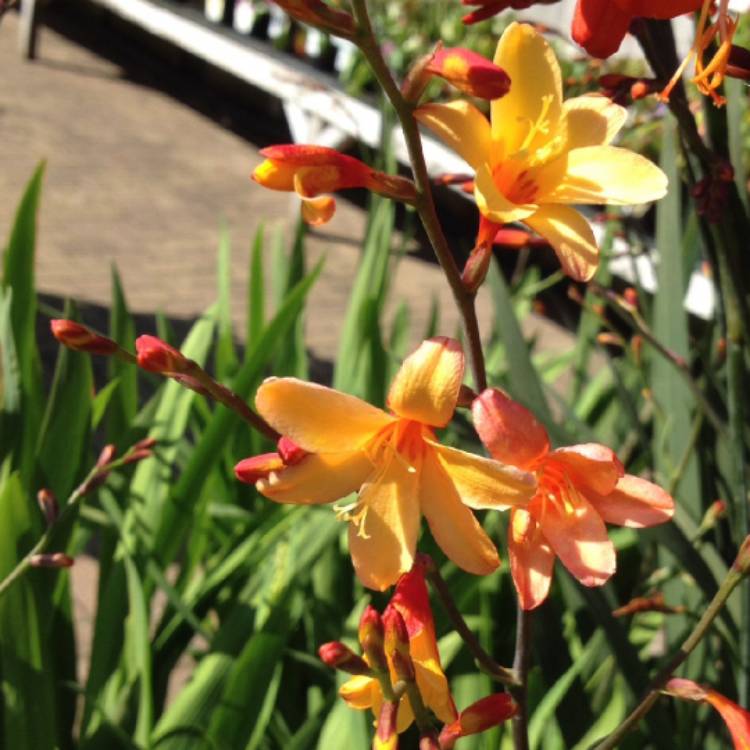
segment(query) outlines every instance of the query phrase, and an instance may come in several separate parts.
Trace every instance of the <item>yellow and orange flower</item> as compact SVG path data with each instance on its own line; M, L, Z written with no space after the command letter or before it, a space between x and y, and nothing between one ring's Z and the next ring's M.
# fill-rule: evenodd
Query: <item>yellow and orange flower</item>
M590 280L598 265L599 252L593 232L585 218L568 204L638 204L658 199L666 193L667 178L659 168L638 154L609 144L626 120L626 110L601 96L587 95L563 101L561 71L555 55L546 40L532 26L512 23L499 40L494 62L508 73L513 83L509 94L491 103L491 124L474 105L460 100L445 104L425 104L414 115L475 169L474 195L482 217L498 225L521 221L546 239L555 251L566 274L577 280Z
M416 683L424 703L442 722L449 724L455 721L458 716L450 691L448 681L443 671L437 646L436 635L425 579L423 566L417 561L412 570L402 576L398 581L390 604L402 617L408 633L409 652L414 668ZM353 708L362 710L371 709L375 717L380 716L383 697L379 681L374 677L357 674L340 687L340 696ZM399 704L397 718L397 732L404 732L411 724L414 717L407 697L403 696ZM398 677L391 655L386 651L391 682L396 685Z
M527 506L512 509L508 537L511 572L523 609L534 609L546 599L550 586L555 557L585 586L603 585L616 570L615 547L608 538L605 522L635 528L647 527L668 521L674 513L674 502L671 496L655 484L625 472L613 450L598 444L583 444L551 450L547 432L528 410L497 389L486 389L474 402L472 408L475 428L491 455L501 461L534 473L538 482L537 492Z
M731 736L735 750L750 750L750 712L723 695L710 688L701 686L691 680L679 678L672 678L665 687L665 691L675 697L700 702L706 702L718 711L724 721Z
M272 146L261 150L260 154L266 158L253 172L252 179L268 189L295 192L302 200L302 219L310 225L320 225L329 221L335 212L335 201L331 196L322 194L350 188L364 188L397 200L412 202L415 197L414 184L409 180L375 170L358 160L331 148L321 146L285 144Z
M496 549L470 509L505 509L526 504L537 488L532 474L439 444L433 429L446 426L454 412L463 378L465 360L458 342L444 337L427 340L404 361L391 386L387 401L391 414L353 397L329 388L291 378L269 379L259 388L255 401L260 414L277 430L310 455L257 481L256 487L263 495L277 502L303 504L328 503L359 491L357 501L337 509L340 518L349 522L349 548L358 577L367 587L384 590L412 567L423 512L436 541L457 565L474 574L488 574L500 564Z

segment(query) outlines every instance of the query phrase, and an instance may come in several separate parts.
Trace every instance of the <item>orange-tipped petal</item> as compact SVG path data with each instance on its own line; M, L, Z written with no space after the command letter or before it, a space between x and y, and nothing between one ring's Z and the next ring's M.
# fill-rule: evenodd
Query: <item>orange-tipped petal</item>
M525 223L550 243L566 275L577 281L589 281L596 272L599 262L599 250L592 230L586 219L577 210L561 205L544 205L532 215L524 219Z
M388 396L388 407L401 418L417 421L427 425L441 427L446 425L452 417L455 409L464 373L464 356L460 344L455 340L445 337L437 337L425 341L410 356L405 359L390 388Z
M549 452L549 439L545 428L539 423L531 412L497 388L488 388L472 403L472 414L476 431L489 452L498 461L523 468L528 468Z
M384 590L394 584L402 574L411 569L413 563L420 523L420 513L417 492L419 484L420 468L409 466L398 456L393 456L382 470L362 487L359 499L359 507L365 512L359 523L351 522L349 528L349 546L355 571L361 582L367 587L378 590Z
M563 465L577 487L586 491L590 489L601 495L606 495L614 490L618 482L624 475L624 469L616 454L608 447L594 443L588 443L556 449L550 453L550 460Z
M464 570L477 575L485 575L491 573L499 566L500 562L495 546L484 531L472 512L462 501L453 482L432 452L428 451L425 458L420 486L420 504L434 538L449 559Z
M481 699L462 711L456 721L449 725L444 727L440 734L441 746L452 746L452 742L459 738L483 732L499 724L516 715L519 708L509 693L498 693Z
M511 513L508 535L508 549L512 578L519 597L520 606L526 610L534 609L545 601L549 592L554 566L555 555L536 522L529 512L523 509L513 509Z
M305 450L312 453L352 452L361 448L380 430L393 422L393 418L381 410L355 397L326 387L292 378L269 378L259 388L256 395L256 406L259 412L279 433L287 436Z
M335 199L330 196L321 196L311 199L303 199L301 206L301 216L304 222L311 226L320 226L328 222L334 215L336 206Z
M673 517L675 507L673 498L659 486L642 478L627 474L620 479L612 492L606 495L601 495L587 491L587 498L606 522L633 528L643 528L667 522Z
M427 440L434 449L442 466L455 486L462 503L474 509L485 509L506 510L511 507L526 505L535 493L537 486L535 477L530 473L508 465Z
M259 477L256 486L259 492L275 502L289 504L317 504L333 502L358 490L373 471L373 466L363 452L358 452L326 454L309 454L295 464L271 472L264 477ZM234 469L239 476L240 464Z
M555 553L566 568L585 586L601 586L614 574L616 567L615 549L608 537L604 522L590 503L579 493L570 492L563 505L560 501L534 500L535 505L545 503L542 511L536 507L532 510L540 525L542 532Z
M733 741L735 750L750 750L750 712L714 690L707 690L706 700L719 712L726 724Z
M470 95L489 100L497 99L508 93L511 85L510 77L504 70L489 60L474 52L461 48L444 48L437 51L427 66L426 70L443 78L457 88Z

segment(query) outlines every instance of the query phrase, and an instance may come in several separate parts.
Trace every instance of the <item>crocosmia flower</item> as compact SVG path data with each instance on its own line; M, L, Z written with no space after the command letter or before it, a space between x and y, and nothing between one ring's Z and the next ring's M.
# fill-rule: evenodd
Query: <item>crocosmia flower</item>
M615 53L619 48L634 18L669 19L699 9L703 0L578 0L574 15L572 30L573 39L594 57L605 58Z
M405 360L389 390L388 413L357 398L329 388L291 378L269 379L258 389L256 407L267 422L307 453L300 461L257 481L256 487L263 495L277 502L303 504L332 502L358 491L356 502L336 508L340 518L349 522L349 546L355 569L364 585L383 591L412 567L422 512L426 517L436 542L457 565L474 574L487 574L499 566L497 551L469 509L504 508L525 504L536 489L533 475L438 443L434 429L446 426L454 413L464 373L464 357L458 342L443 337L426 341Z
M616 570L615 548L608 536L604 522L634 528L653 526L668 521L674 513L674 502L671 496L655 484L624 472L622 465L612 450L600 444L582 444L552 450L546 430L529 411L498 389L486 389L474 402L472 408L475 428L491 455L499 460L519 467L536 475L539 488L527 506L511 509L508 542L512 577L523 609L531 609L544 602L549 590L555 557L585 586L603 585Z
M636 204L658 199L666 193L667 178L659 168L635 152L609 145L626 120L625 109L598 95L581 96L563 102L560 66L548 42L530 25L512 23L498 42L494 62L508 73L513 83L509 93L491 103L491 124L477 108L465 101L424 105L415 112L416 117L439 136L475 169L474 195L482 218L499 226L521 220L551 244L566 274L577 280L590 280L598 265L599 249L588 221L569 204Z
M750 712L723 695L708 687L704 687L688 679L672 678L664 688L669 694L682 699L708 703L718 711L724 721L731 736L735 750L750 750Z
M407 179L374 170L359 160L330 148L321 146L284 144L271 146L260 151L265 160L253 171L252 178L266 188L284 191L294 191L302 200L302 219L310 225L319 225L328 222L335 212L335 201L331 196L322 194L350 188L365 188L388 197L408 202L414 200L415 194L413 183Z
M416 682L423 700L427 706L442 722L450 724L456 720L458 716L441 663L437 645L435 628L422 565L418 562L411 571L405 574L399 579L389 606L395 608L405 622L408 635L410 657L413 662ZM383 697L379 682L375 677L357 675L348 680L340 689L340 695L351 707L362 710L371 709L375 717L380 716ZM397 732L404 732L410 725L414 718L408 699L404 695L399 704L397 718ZM389 671L393 685L399 680L389 656Z

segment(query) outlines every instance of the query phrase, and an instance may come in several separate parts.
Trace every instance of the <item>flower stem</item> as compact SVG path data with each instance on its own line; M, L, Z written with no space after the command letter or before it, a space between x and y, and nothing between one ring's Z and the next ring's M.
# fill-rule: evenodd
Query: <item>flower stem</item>
M450 620L482 670L491 677L502 683L511 687L520 687L521 684L515 671L499 665L484 649L475 635L470 629L455 603L452 595L446 583L435 564L431 561L426 567L426 575L440 599Z
M519 602L517 606L517 618L516 637L513 670L519 684L510 690L518 706L518 713L514 716L512 727L514 746L515 750L529 750L527 688L531 638L531 612L523 609Z
M417 195L414 205L437 258L445 274L461 316L467 339L475 389L481 391L487 387L486 371L475 307L475 296L466 289L461 280L461 274L446 239L435 208L430 180L425 161L420 133L413 112L413 105L405 99L394 79L383 57L372 27L367 8L366 0L352 0L352 10L357 26L355 41L370 65L374 74L399 118L410 159Z
M617 728L602 742L594 746L594 750L613 750L627 734L632 731L658 700L661 690L674 672L686 659L708 632L713 622L734 590L745 579L745 573L736 566L732 566L717 592L691 633L678 650L652 681L644 698Z

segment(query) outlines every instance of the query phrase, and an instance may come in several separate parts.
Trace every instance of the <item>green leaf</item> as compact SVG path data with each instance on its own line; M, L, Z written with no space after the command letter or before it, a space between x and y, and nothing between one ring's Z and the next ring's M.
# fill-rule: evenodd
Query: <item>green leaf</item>
M250 257L250 269L248 279L247 304L247 329L245 347L245 352L247 357L256 339L260 336L264 326L265 316L265 284L263 254L264 238L264 229L262 223L256 231Z
M218 284L217 313L218 322L217 331L216 362L216 376L218 380L225 380L233 375L238 363L234 347L233 331L231 313L231 288L232 268L230 236L226 224L221 227L218 254L217 279Z

